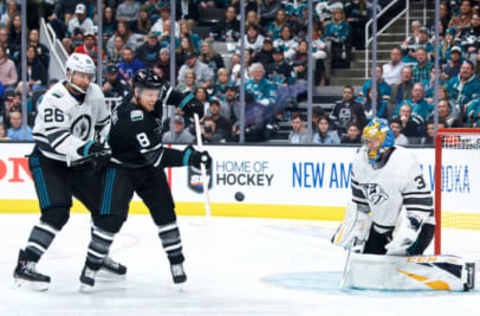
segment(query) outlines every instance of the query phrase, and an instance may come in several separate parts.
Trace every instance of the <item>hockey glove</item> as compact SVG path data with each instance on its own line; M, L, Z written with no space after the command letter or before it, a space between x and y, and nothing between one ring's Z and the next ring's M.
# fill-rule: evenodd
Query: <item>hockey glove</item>
M387 251L386 254L396 256L408 256L415 246L421 227L421 223L416 219L412 217L409 217L404 225L403 222L400 227L394 236L393 240L384 246Z
M204 106L199 100L194 97L193 93L190 93L185 96L181 102L178 107L182 110L184 111L185 118L186 117L193 117L194 113L198 114L200 118L202 118L204 114Z
M111 155L111 149L97 142L89 141L84 145L80 147L77 151L78 154L83 157L79 159L72 162L72 166L87 166L97 171L105 167L110 159Z
M185 165L191 166L196 169L200 170L201 163L202 164L204 164L208 175L210 171L212 166L212 159L208 152L206 151L197 151L192 147L194 146L188 146L185 150L183 160Z

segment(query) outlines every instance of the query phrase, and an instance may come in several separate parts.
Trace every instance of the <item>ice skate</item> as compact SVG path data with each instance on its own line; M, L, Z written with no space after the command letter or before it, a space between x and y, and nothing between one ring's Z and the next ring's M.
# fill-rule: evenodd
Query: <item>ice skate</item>
M109 257L106 257L96 276L96 280L100 282L117 281L121 281L126 279L127 267L115 261Z
M187 278L182 263L178 263L180 264L172 264L170 267L173 280L174 283L177 284L183 283L185 282Z
M50 277L46 275L41 274L36 271L36 262L26 260L24 251L20 250L18 262L13 274L16 286L26 288L37 291L47 291L50 283Z
M85 265L82 271L80 278L81 285L80 286L80 291L83 292L88 292L92 290L94 288L95 284L95 278L98 271L90 269Z

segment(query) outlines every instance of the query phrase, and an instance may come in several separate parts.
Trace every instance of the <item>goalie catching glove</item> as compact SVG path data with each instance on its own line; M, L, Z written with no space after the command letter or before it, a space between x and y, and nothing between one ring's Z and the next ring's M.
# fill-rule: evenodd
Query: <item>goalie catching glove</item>
M406 256L414 254L417 240L423 223L414 217L408 217L405 222L400 225L398 231L396 231L392 240L392 241L385 245L385 249L387 250L386 254L396 256Z
M185 165L191 166L196 169L200 170L201 166L201 164L204 164L207 172L207 175L210 171L212 166L212 159L208 152L206 151L198 151L193 148L194 147L190 145L184 150L183 163Z

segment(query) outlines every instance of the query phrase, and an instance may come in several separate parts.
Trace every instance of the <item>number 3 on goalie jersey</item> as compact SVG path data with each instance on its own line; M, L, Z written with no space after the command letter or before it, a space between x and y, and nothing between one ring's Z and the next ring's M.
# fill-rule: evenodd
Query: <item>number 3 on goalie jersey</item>
M137 133L136 137L141 147L146 147L150 146L150 142L146 133L143 132L138 134Z
M420 175L414 178L414 179L417 184L417 189L422 189L426 187L425 181L424 180L423 175Z

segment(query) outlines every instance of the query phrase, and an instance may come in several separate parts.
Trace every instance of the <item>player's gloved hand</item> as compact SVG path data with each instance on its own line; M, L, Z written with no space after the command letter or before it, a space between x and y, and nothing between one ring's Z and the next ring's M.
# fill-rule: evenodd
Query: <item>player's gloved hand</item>
M208 152L206 151L197 151L190 145L185 149L184 154L184 164L186 164L200 170L201 166L203 163L206 169L208 175L209 171L210 172L212 165L212 159Z
M386 254L394 256L405 256L410 255L410 252L415 246L420 230L420 224L416 219L412 218L408 218L407 224L402 224L401 228L396 232L392 241L385 245L385 249L387 250Z
M195 98L193 93L190 93L186 95L185 96L178 107L184 111L185 118L186 117L193 117L194 113L198 114L199 118L202 118L204 114L204 106L199 100Z
M93 170L97 171L105 167L110 159L112 153L110 148L103 146L105 145L91 140L84 145L77 149L77 152L82 158L72 162L72 166L87 166Z

